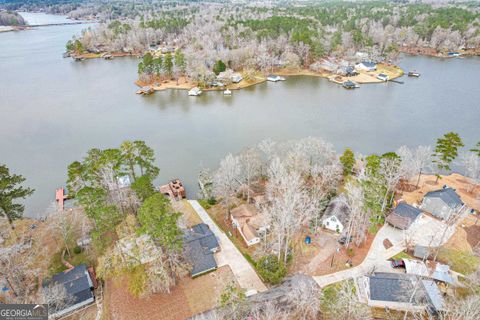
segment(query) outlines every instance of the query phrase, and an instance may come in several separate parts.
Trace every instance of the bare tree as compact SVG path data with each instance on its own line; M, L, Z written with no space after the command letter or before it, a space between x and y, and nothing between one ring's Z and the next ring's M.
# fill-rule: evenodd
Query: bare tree
M237 192L239 188L242 184L241 177L241 169L240 162L238 157L231 154L228 154L220 163L220 167L215 173L213 177L213 191L216 196L222 197L226 208L226 212L225 219L227 219L229 210L230 202L230 198Z
M250 191L254 178L260 174L261 166L261 160L259 152L256 148L248 148L244 150L244 151L240 153L239 158L240 163L242 180L244 183L244 188L246 188L247 194L247 202L250 202L250 196L251 192Z
M476 154L473 152L468 152L470 153L465 153L462 157L463 163L465 168L465 172L466 176L473 180L473 184L469 184L469 188L468 191L471 192L476 186L480 185L480 157Z
M409 180L415 175L418 174L418 180L417 178L416 188L418 186L422 172L431 165L432 159L432 151L430 146L419 146L414 149L411 149L405 146L403 146L398 149L397 153L401 158L401 171L404 177Z
M70 211L60 211L58 210L54 213L49 215L48 220L48 225L54 234L58 234L60 237L64 247L69 256L71 256L70 243L72 242L75 228L77 225L77 216L74 212Z
M464 320L475 320L480 319L480 295L474 294L462 299L453 299L447 300L446 312L442 313L440 319L443 320L455 320L459 319Z
M50 284L50 285L43 287L41 291L42 303L48 305L49 315L53 317L57 313L65 309L75 302L75 297L69 294L68 293L64 285L55 283Z
M322 298L324 305L328 308L326 313L327 319L341 319L358 320L371 319L370 310L368 306L359 302L354 286L353 281L343 281L338 289L335 290L335 298L327 300L325 296Z
M350 214L348 223L346 229L344 233L347 239L353 238L357 246L362 242L366 240L367 233L369 224L370 224L368 211L364 207L364 196L362 188L354 182L349 182L345 185L345 189L346 201L348 206L350 210ZM348 247L351 241L346 241L344 246Z
M283 259L286 263L290 244L292 239L302 227L311 220L315 212L312 202L303 180L300 176L298 172L289 172L283 163L276 157L269 166L269 180L266 194L268 205L264 206L263 210L266 221L272 228L272 233L275 237L277 253L279 260L283 252Z

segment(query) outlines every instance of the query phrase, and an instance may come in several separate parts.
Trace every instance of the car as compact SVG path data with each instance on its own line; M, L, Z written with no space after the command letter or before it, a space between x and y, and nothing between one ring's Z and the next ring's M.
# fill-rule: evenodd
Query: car
M392 260L391 262L391 266L394 268L405 268L405 262L401 259L397 259L399 260Z
M337 241L341 244L344 245L351 242L352 241L352 237L350 236L348 237L344 236L342 237Z

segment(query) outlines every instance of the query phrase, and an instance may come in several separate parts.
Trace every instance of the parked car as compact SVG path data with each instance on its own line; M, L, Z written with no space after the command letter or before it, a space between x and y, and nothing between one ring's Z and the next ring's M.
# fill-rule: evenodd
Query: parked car
M397 260L392 260L391 262L391 266L394 268L405 268L405 262L401 259Z
M341 244L344 245L351 242L352 241L352 237L350 236L348 237L344 236L342 237L337 241Z

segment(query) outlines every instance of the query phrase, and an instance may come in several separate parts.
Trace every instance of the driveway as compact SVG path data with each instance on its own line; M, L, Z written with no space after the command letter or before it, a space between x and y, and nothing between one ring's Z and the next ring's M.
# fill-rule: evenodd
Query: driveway
M218 227L199 203L195 200L188 200L203 222L207 224L220 242L221 251L215 254L216 259L219 267L229 265L241 288L249 292L262 292L268 290L256 273L254 269L230 240L224 232Z
M314 280L318 283L320 287L324 287L334 283L358 277L376 271L392 271L387 260L393 256L405 250L402 232L387 225L384 225L377 233L368 253L363 262L358 266L331 274L322 276L313 276ZM385 250L383 243L386 238L394 245L390 248Z

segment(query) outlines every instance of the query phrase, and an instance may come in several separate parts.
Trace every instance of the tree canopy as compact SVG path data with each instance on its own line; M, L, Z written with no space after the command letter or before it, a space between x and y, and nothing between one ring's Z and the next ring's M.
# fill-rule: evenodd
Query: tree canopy
M30 188L21 186L25 179L23 176L10 173L9 168L5 165L0 165L0 216L6 217L12 229L14 229L13 221L22 218L24 211L24 205L14 202L19 199L24 199L32 194L35 190Z

